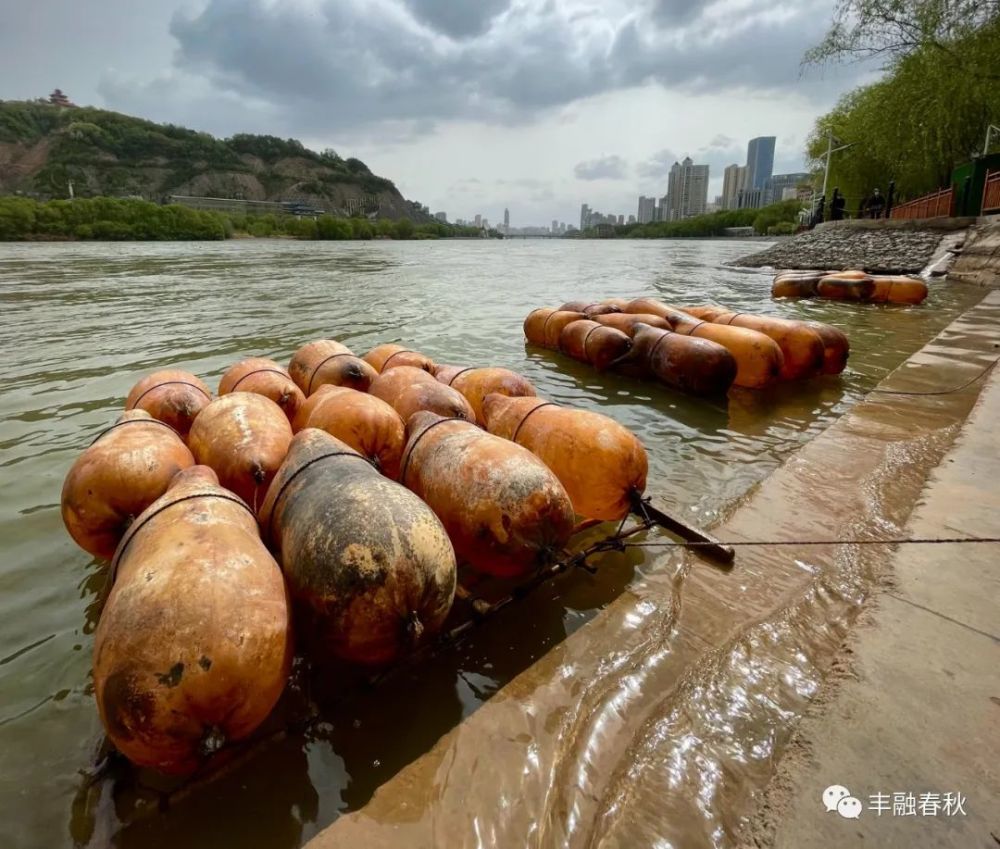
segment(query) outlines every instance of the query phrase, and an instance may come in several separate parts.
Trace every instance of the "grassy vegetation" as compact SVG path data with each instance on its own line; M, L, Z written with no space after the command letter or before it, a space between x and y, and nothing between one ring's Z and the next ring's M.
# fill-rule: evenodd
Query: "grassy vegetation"
M907 3L886 3L873 0L838 0L836 21L823 42L807 54L808 62L846 61L875 56L886 62L884 76L876 83L849 91L831 112L818 119L808 143L808 153L815 168L821 167L830 130L839 141L853 145L833 156L829 186L837 186L849 200L850 211L878 185L885 194L889 180L894 180L901 199L912 198L949 185L952 169L981 153L988 124L1000 122L1000 3L965 0L913 0Z
M308 149L297 140L241 133L223 141L208 134L168 124L163 125L106 110L86 107L65 110L40 101L0 101L0 142L32 145L44 139L50 143L46 165L26 189L57 198L66 196L71 179L78 195L111 196L130 193L148 197L171 192L202 173L254 174L266 188L295 182L286 174L276 173L272 167L281 160L297 159L314 170L316 195L330 196L341 183L356 186L366 193L375 194L396 188L390 180L374 175L363 162L354 158L342 159L333 149L317 153Z
M752 226L759 235L780 235L794 232L798 221L798 214L803 202L789 199L760 209L726 210L672 222L653 222L645 224L629 224L613 227L613 238L669 238L722 236L727 228ZM598 230L592 229L581 234L586 238L596 238L600 236Z
M383 238L400 239L428 239L480 235L476 228L461 228L437 222L418 225L407 219L370 221L365 218L341 219L326 215L313 219L271 215L251 216L235 216L191 209L180 205L162 205L140 200L109 198L88 198L42 202L20 197L0 198L0 241L31 240L111 240L115 241L198 240L219 240L242 234L258 237L286 236L301 239L336 240Z

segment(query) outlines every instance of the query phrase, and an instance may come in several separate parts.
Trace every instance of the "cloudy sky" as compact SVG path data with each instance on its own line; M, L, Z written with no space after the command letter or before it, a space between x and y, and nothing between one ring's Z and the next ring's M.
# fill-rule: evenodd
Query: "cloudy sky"
M240 132L270 133L361 158L377 173L393 178L403 193L455 218L483 214L496 222L508 206L515 226L577 220L582 201L605 212L635 213L638 194L665 195L668 167L685 154L711 165L710 197L720 192L724 165L745 160L746 142L755 135L777 136L776 172L803 170L803 145L815 117L827 110L843 92L867 78L857 66L800 72L800 55L820 38L831 17L832 0L450 0L38 0L0 0L0 99L30 98L61 86L74 100L224 135Z

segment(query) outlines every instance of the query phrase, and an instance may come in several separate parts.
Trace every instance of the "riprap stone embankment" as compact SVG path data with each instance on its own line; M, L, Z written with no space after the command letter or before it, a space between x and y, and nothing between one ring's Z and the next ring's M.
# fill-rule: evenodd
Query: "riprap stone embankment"
M973 222L963 219L945 219L940 222L878 221L857 221L829 223L796 237L784 240L765 250L738 259L732 264L741 267L772 267L778 269L810 269L833 270L859 269L874 273L919 273L932 258L945 233L966 227Z

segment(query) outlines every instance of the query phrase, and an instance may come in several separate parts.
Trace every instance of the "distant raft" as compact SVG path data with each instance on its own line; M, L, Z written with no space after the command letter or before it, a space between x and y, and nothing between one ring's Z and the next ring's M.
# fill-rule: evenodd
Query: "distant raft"
M917 278L906 276L870 275L863 271L853 270L837 272L778 272L772 286L772 296L777 298L788 297L815 297L832 300L854 301L868 303L887 303L916 305L922 303L928 295L928 288L925 282Z
M611 369L627 375L654 379L678 390L702 396L722 395L732 386L760 390L781 381L802 380L826 374L839 374L845 366L850 345L845 335L826 324L732 311L720 306L676 307L651 298L627 299L616 298L592 304L584 301L566 302L560 309L542 308L531 311L523 323L527 343L558 351L601 370Z
M746 328L760 332L774 340L781 350L783 359L780 377L784 380L795 380L813 377L822 371L824 359L824 345L818 334L804 322L792 321L776 317L728 311L721 307L685 307L686 312L697 318L719 324Z
M737 369L734 385L745 388L758 389L764 388L778 381L781 377L783 365L783 355L777 343L768 336L753 330L697 320L680 309L666 305L659 301L647 298L631 301L626 309L628 313L651 314L667 320L672 330L677 333L709 340L725 347L736 361Z

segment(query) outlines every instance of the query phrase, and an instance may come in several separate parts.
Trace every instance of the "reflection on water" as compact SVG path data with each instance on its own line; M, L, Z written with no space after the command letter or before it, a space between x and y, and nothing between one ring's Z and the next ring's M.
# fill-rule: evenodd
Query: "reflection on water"
M169 812L159 814L152 779L110 766L109 777L90 785L79 775L100 759L103 738L89 682L92 636L106 589L105 570L74 547L61 527L58 505L62 478L78 451L120 411L129 387L150 369L184 366L212 383L237 359L251 354L286 361L297 346L315 337L334 337L362 352L378 342L404 341L444 363L505 365L526 374L546 397L609 413L636 431L651 453L650 493L700 523L710 522L972 301L974 293L938 287L921 308L863 307L826 302L772 302L769 276L721 266L758 245L743 242L475 242L336 244L261 241L216 244L0 245L0 330L6 348L0 429L0 534L5 550L0 567L0 845L13 847L74 845L295 847L343 812L363 805L377 787L622 591L637 575L656 574L657 560L639 550L606 556L597 574L570 573L499 615L462 644L380 686L342 699L351 677L335 671L303 681L308 698L287 699L289 715L316 703L321 717L301 734L278 735L252 759L234 762L214 783L177 796ZM734 391L726 404L693 399L649 383L598 373L580 363L524 345L520 322L531 309L572 299L654 294L673 304L709 303L831 322L850 334L853 352L847 374L761 393Z

